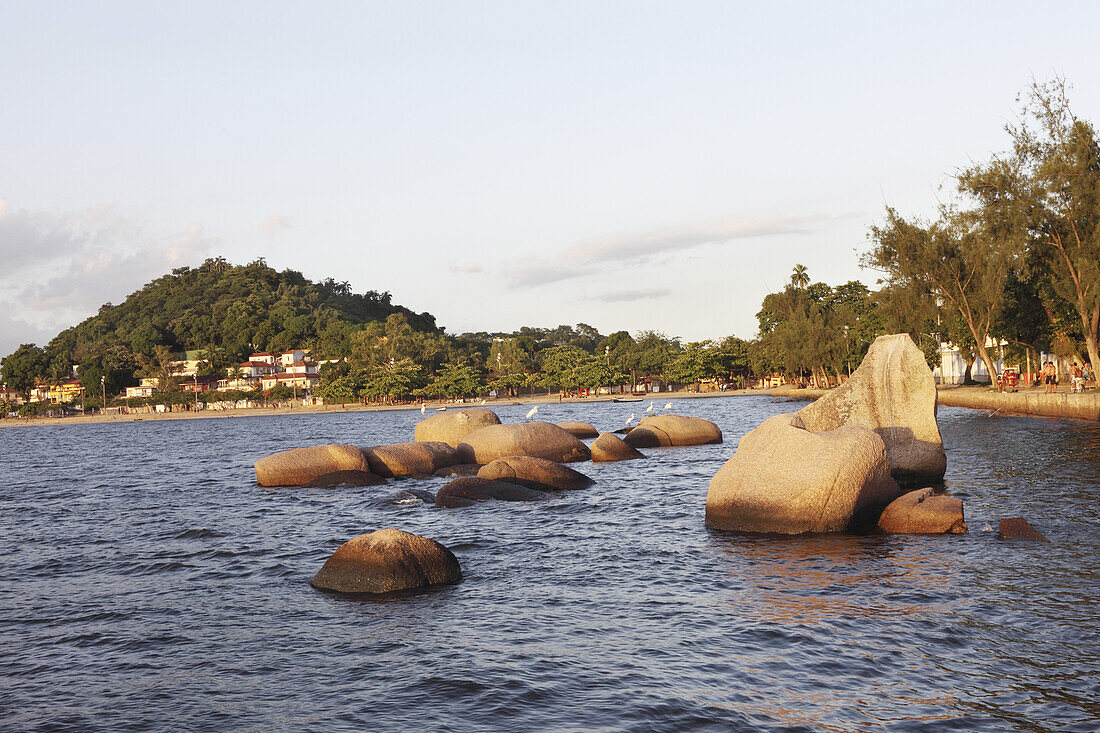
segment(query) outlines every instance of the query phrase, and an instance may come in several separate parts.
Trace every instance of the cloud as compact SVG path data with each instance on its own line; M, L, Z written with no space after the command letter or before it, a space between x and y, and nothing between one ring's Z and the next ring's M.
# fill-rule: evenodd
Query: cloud
M477 274L485 271L480 263L472 263L458 264L452 264L448 267L448 271L455 274Z
M533 287L583 276L592 268L612 266L639 266L665 256L708 244L722 244L738 240L785 235L806 235L823 223L852 216L845 214L837 216L819 215L795 217L775 216L760 218L726 220L722 222L659 228L645 232L618 235L572 245L550 261L542 261L529 257L517 260L505 267L504 274L512 288Z
M103 204L84 211L61 214L47 212L13 211L0 216L0 260L5 266L0 272L0 306L8 318L3 336L13 342L41 338L41 333L52 335L96 312L105 301L119 302L148 281L182 265L195 265L211 252L215 243L197 223L173 233L154 232L148 223L128 215L112 204Z
M294 226L292 217L283 215L271 215L264 220L261 224L261 229L265 235L271 237L280 231L292 228Z
M666 297L671 294L671 290L662 288L649 288L647 289L640 289L620 291L615 291L589 297L589 300L607 303L628 302L657 299Z

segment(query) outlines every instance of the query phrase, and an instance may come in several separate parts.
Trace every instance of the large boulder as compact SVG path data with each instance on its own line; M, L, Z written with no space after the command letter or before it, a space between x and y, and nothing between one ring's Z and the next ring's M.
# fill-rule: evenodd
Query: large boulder
M366 472L370 470L363 454L356 446L338 444L296 448L261 458L254 463L258 484L265 487L288 486L303 486L326 475L341 472Z
M615 435L610 433L602 433L590 446L591 455L594 462L609 462L644 458L643 454L633 447L627 444Z
M492 411L486 408L473 408L461 410L441 412L422 420L415 425L414 440L420 442L444 442L455 448L471 432L485 426L501 424L500 418Z
M635 448L643 448L665 446L685 446L722 443L722 433L716 424L707 419L674 415L658 415L644 418L639 425L629 432L624 439L627 444Z
M880 531L889 534L964 534L968 532L964 519L962 499L944 494L936 494L932 488L925 488L903 494L888 505L879 518L877 526Z
M481 428L467 435L457 448L460 463L474 463L485 465L497 459L514 456L528 456L563 462L588 460L591 456L589 449L575 437L556 425L546 422L535 421L515 424L492 425Z
M706 502L706 525L713 529L748 532L792 534L841 531L865 514L880 509L901 492L889 473L884 442L876 433L858 424L845 425L831 431L815 433L804 429L796 413L773 416L742 438L735 453L711 479Z
M891 473L898 482L909 485L942 482L946 466L946 457L936 420L937 392L933 376L921 351L906 333L879 337L874 341L861 364L846 383L799 411L803 423L810 432L824 432L846 424L860 424L876 432L885 442Z
M341 592L380 594L439 585L458 583L462 578L458 560L446 547L430 539L395 529L385 529L359 536L340 545L312 580L310 584L317 588Z
M592 479L579 472L560 463L544 459L524 456L503 458L495 460L480 469L477 474L478 477L493 480L507 481L543 491L556 490L573 490L587 488L594 483Z
M577 438L594 438L598 436L599 432L594 426L588 423L579 421L563 421L556 424Z
M479 477L462 477L449 482L436 493L435 505L439 507L452 508L468 506L492 499L507 501L535 501L550 498L550 494L515 483L503 481L496 481Z
M361 448L372 472L385 477L400 477L418 474L432 474L439 469L459 463L455 449L445 442L411 442L405 443Z

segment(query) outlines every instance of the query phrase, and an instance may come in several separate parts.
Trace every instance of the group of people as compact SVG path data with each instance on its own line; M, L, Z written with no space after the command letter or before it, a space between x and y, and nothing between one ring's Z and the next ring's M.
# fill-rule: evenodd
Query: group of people
M1087 365L1083 367L1076 361L1067 373L1072 385L1072 393L1084 392L1086 382L1093 378ZM1044 363L1040 376L1044 384L1044 390L1046 394L1053 394L1057 392L1058 378L1057 368L1051 360Z

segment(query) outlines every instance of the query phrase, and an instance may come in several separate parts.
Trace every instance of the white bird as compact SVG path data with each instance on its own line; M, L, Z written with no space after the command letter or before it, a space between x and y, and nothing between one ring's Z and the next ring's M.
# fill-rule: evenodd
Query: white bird
M426 410L426 403L422 403L422 405L420 411L422 415L425 414Z
M665 410L668 410L672 408L673 404L672 402L668 402L664 407Z
M625 422L625 425L629 426L636 418L636 414L632 412Z
M480 402L481 406L482 405L486 404L486 399L482 399Z
M530 419L536 414L538 410L538 406L534 406L526 415L526 419Z
M652 413L654 409L654 403L655 402L651 401L646 411L648 413Z

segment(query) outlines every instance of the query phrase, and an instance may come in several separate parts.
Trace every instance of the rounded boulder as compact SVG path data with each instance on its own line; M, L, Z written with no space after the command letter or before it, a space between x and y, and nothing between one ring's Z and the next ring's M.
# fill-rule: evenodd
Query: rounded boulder
M362 448L361 450L372 472L385 477L400 477L418 474L432 474L442 468L454 465L459 462L455 449L445 442L411 442Z
M459 462L485 465L497 459L515 456L528 456L560 462L589 460L591 456L589 448L571 434L554 424L538 421L514 424L490 425L469 433L458 447Z
M629 432L624 439L627 444L635 448L686 446L722 443L722 432L715 423L702 418L673 415L659 415L644 418L639 425Z
M597 437L599 433L594 426L588 423L579 421L564 421L555 424L568 432L575 437L583 439Z
M258 484L267 487L290 486L303 486L326 475L341 472L369 472L369 467L363 454L356 446L334 444L319 446L296 448L264 457L254 463Z
M530 488L541 490L575 490L589 487L594 483L591 478L569 467L557 462L539 458L527 457L509 457L495 460L480 469L476 476L486 479L513 482Z
M878 530L888 534L966 534L968 529L964 519L962 499L944 494L936 494L931 487L906 493L891 502L882 513L878 521Z
M489 425L497 425L501 423L499 417L491 410L484 408L473 408L461 410L442 412L419 421L414 429L414 440L418 442L443 442L455 449L469 433Z
M462 577L458 561L448 549L434 540L395 529L385 529L359 536L341 545L312 579L311 585L320 589L348 593L362 593L381 594L458 583Z
M796 414L782 414L770 418L742 438L735 453L711 479L706 500L706 525L713 529L744 532L792 534L843 531L861 514L880 509L899 495L898 486L890 476L884 443L876 433L860 425L846 425L831 431L816 433L805 430Z
M452 508L463 507L492 499L507 501L537 501L551 497L548 493L510 482L492 480L475 476L458 478L448 483L437 492L435 502L436 507Z
M591 445L590 449L593 462L611 462L644 458L643 454L633 447L629 445L612 433L602 433Z

